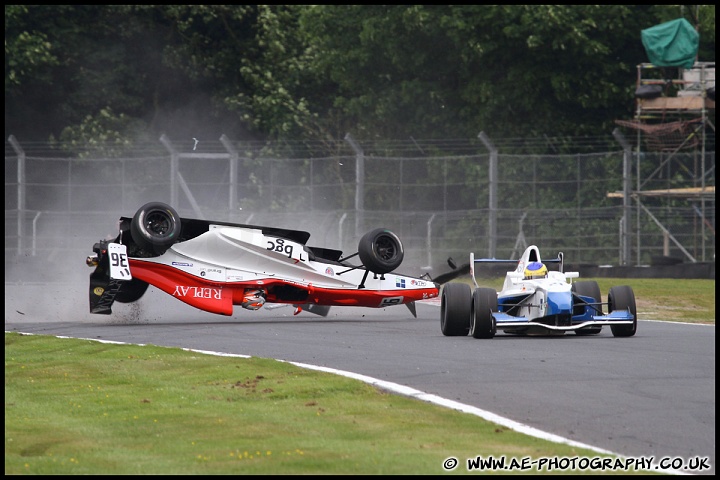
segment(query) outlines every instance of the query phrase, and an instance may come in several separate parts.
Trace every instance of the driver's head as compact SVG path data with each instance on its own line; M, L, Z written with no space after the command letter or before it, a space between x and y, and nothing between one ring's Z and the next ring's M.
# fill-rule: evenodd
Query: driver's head
M543 263L539 262L530 262L526 267L524 271L524 279L532 279L543 278L547 277L548 271L546 267Z
M260 289L245 289L243 300L241 304L242 307L248 309L253 310L257 310L261 308L264 304L266 300L264 290Z

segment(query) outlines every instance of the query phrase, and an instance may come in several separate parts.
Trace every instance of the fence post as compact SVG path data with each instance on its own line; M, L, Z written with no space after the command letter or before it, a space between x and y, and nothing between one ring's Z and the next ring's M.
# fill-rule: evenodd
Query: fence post
M480 132L478 137L484 144L490 153L489 166L489 199L488 206L489 210L488 231L488 258L495 258L496 254L497 232L497 210L498 158L498 153L496 148L484 132Z
M437 214L433 213L427 222L426 244L427 254L427 266L423 267L426 270L432 270L432 223Z
M178 153L172 145L169 138L164 134L162 134L159 141L167 148L171 155L171 161L170 176L171 188L170 203L174 208L178 208L178 187L177 183L178 163Z
M621 252L620 265L630 265L630 248L629 233L630 213L631 207L630 203L631 187L631 168L630 164L631 154L631 149L629 144L618 128L615 128L612 133L614 137L623 148L623 172L622 176L623 192L623 215L621 227Z
M8 137L9 144L10 143L18 156L17 175L18 186L17 199L17 208L18 212L17 225L17 255L21 255L23 248L23 222L25 210L26 193L25 168L25 160L26 158L24 150L14 136L13 134Z
M230 215L234 214L237 208L237 186L238 164L239 154L232 144L229 138L224 133L220 138L221 142L230 155L229 160L229 174L230 178L229 183L229 205Z
M359 237L364 218L364 153L362 149L355 141L351 135L348 132L344 138L348 144L352 147L356 154L356 181L355 204L356 213L355 224L355 236Z

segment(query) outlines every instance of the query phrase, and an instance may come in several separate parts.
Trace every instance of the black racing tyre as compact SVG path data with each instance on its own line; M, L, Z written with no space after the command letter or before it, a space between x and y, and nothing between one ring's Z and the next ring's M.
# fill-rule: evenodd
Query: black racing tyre
M637 317L635 297L632 288L628 286L616 286L610 288L608 296L608 309L610 313L617 310L629 310L633 318L633 323L630 325L611 325L612 334L616 337L629 337L635 335L637 327Z
M151 202L138 209L131 222L131 235L134 242L144 250L160 255L162 254L179 239L181 231L181 219L177 212L169 205L159 202Z
M122 303L131 303L140 299L146 291L149 285L148 283L133 277L133 280L120 282L120 288L115 297L115 301Z
M463 283L449 283L444 285L442 290L441 305L441 331L446 336L465 336L469 333L472 302L472 295L470 286Z
M485 339L494 338L496 331L496 322L493 313L498 311L497 292L491 288L478 288L473 292L472 301L470 327L469 332L472 337L478 339Z
M571 288L571 291L576 294L582 296L590 297L594 299L594 303L599 303L597 305L593 307L593 315L602 315L602 306L598 305L601 301L601 294L599 286L596 281L579 281L574 283ZM600 333L602 329L602 326L591 326L575 331L576 335L592 335ZM585 311L585 304L582 302L576 299L573 308L573 315L582 315Z
M392 271L399 267L402 262L404 255L404 251L403 246L399 238L396 234L385 228L377 228L365 234L359 242L358 248L358 252L360 259L365 267L370 271L377 274L384 274Z

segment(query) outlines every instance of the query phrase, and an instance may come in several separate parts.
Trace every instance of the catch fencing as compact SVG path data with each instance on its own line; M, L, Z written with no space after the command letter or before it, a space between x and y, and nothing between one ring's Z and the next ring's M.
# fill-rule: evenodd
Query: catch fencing
M650 153L622 150L577 154L508 154L494 149L489 141L469 153L397 155L368 152L349 140L347 151L325 157L294 157L246 147L222 137L221 142L175 146L164 136L159 142L166 148L148 153L139 150L120 156L101 155L65 156L36 148L26 148L12 137L5 145L5 259L35 257L45 261L80 260L91 252L93 242L116 235L119 216L132 216L141 205L155 200L172 204L185 217L305 230L312 233L308 245L355 252L361 235L374 227L386 227L398 233L406 249L403 270L446 271L448 256L461 265L473 251L476 257L518 258L527 245L536 244L547 258L563 252L567 263L582 265L647 265L666 258L686 262L715 261L715 152Z

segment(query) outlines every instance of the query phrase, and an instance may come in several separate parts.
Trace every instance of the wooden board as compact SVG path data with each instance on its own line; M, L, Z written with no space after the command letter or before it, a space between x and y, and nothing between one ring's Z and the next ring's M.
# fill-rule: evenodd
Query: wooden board
M715 101L697 96L684 96L682 97L661 97L650 99L638 99L638 104L641 109L646 110L701 110L703 106L707 109L715 109Z
M638 192L641 196L670 197L695 198L705 197L714 199L715 195L715 186L707 186L703 188L698 187L650 190L640 191L640 192L635 191L631 192L631 196L637 196ZM623 198L623 192L618 191L606 193L608 198Z

